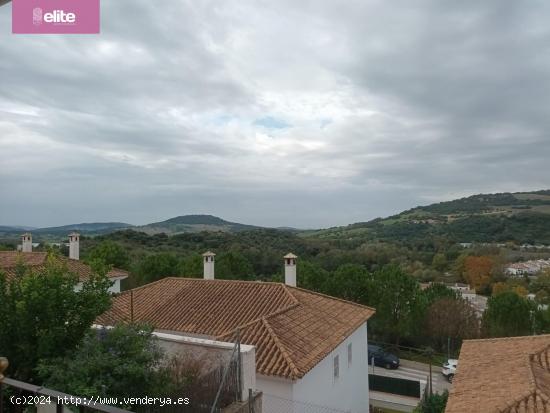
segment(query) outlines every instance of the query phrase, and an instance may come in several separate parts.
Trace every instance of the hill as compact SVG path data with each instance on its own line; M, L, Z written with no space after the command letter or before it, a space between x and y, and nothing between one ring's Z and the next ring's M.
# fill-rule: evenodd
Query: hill
M153 223L147 225L135 227L134 229L151 235L162 233L169 235L184 233L193 233L206 231L209 232L238 232L259 229L262 227L231 222L222 219L212 215L186 215L172 218L164 221Z
M72 231L77 231L83 235L100 235L131 227L133 226L127 223L115 222L106 222L102 223L87 223L73 224L54 227L35 228L25 227L12 227L6 226L0 227L0 236L8 238L14 238L18 239L22 232L27 231L31 231L36 240L46 239L50 240L64 238Z
M370 221L316 231L303 232L303 236L317 238L339 240L356 243L362 240L376 240L403 243L417 243L423 240L438 238L453 242L508 242L536 244L550 244L550 189L541 191L513 193L481 194L455 200L417 207L384 219L380 218Z

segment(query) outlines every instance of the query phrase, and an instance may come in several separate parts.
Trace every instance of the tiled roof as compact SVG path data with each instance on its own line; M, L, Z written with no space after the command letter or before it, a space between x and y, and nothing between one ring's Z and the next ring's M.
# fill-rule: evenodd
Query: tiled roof
M32 271L40 271L44 269L46 264L47 252L28 252L6 251L0 251L0 270L4 272L9 277L15 276L17 263L20 261L28 268ZM69 271L78 275L80 281L84 281L88 279L92 273L90 266L81 261L70 259L62 256L57 258L64 263ZM128 272L114 268L107 274L109 278L128 277Z
M457 371L455 376L445 412L450 413L475 412L493 413L523 413L550 412L550 335L533 336L464 341L460 354Z
M169 277L123 293L114 299L112 308L96 320L98 324L113 325L119 322L130 321L132 306L134 321L148 322L157 329L205 336L231 342L237 327L240 331L242 343L256 345L256 368L258 373L293 379L300 378L324 358L336 347L374 314L374 309L350 302L279 283L247 281L212 280ZM130 301L133 295L133 307Z

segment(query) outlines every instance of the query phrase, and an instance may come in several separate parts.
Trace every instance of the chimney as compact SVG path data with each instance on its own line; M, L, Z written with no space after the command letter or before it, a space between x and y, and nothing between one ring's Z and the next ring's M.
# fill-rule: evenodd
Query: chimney
M291 253L284 256L285 274L285 284L296 288L296 262L297 256Z
M215 272L214 271L214 258L216 254L210 251L205 252L207 253L202 254L203 258L204 268L204 279L206 279L213 280Z
M79 234L75 232L73 232L69 234L69 257L70 259L79 260Z
M24 252L32 252L32 236L30 233L26 233L21 236L22 242L22 246L21 251Z

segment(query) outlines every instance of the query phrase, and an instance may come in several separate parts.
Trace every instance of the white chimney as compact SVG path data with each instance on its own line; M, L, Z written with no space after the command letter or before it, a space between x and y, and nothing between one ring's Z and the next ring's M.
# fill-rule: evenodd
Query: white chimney
M30 233L26 233L21 236L22 242L22 246L21 251L24 252L32 252L32 236Z
M285 284L294 287L297 285L296 280L296 262L297 256L291 253L284 256L285 274Z
M79 234L75 232L73 232L69 234L69 257L70 259L79 260Z
M210 251L205 252L207 253L202 254L203 258L204 268L204 279L206 279L213 280L215 276L214 267L214 258L216 254Z

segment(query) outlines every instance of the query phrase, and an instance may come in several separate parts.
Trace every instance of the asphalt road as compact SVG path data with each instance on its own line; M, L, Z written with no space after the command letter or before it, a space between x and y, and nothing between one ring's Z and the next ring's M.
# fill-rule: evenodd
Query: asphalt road
M383 376L394 377L412 380L417 380L421 382L422 387L426 386L427 378L429 375L429 365L417 362L400 359L401 366L395 370L388 370L382 367L374 367L374 374ZM452 386L441 373L441 366L437 365L432 365L432 380L434 393L441 392L444 390L450 390ZM373 366L369 365L369 373L373 373Z

